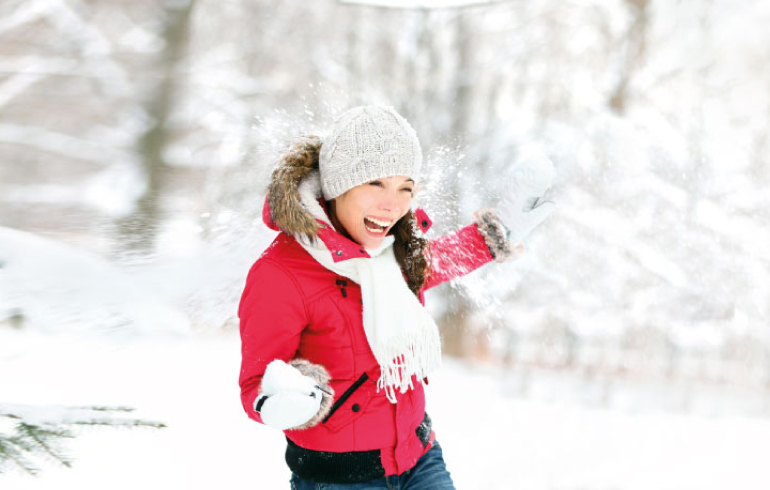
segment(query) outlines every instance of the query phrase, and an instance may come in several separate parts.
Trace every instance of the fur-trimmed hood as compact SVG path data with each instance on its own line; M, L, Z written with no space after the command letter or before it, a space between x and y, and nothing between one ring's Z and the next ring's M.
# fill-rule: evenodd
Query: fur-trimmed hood
M366 251L359 245L336 231L330 221L326 202L322 196L318 160L321 144L320 137L310 136L293 145L291 150L280 160L273 171L263 209L263 220L268 227L277 231L282 231L296 238L311 241L321 239L333 253L336 261L357 257L368 257ZM432 222L423 209L418 208L413 211L419 227L424 234L431 227Z
M300 192L300 185L308 180L308 176L319 169L318 161L322 144L320 138L316 136L307 136L291 146L289 150L279 161L272 173L265 204L265 213L263 217L267 225L274 229L279 229L292 236L302 236L312 240L316 239L320 226L318 217L314 217L305 206Z

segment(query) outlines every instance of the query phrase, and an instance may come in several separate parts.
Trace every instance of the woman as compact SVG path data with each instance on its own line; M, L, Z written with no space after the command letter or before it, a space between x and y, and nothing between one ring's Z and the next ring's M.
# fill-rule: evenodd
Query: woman
M431 241L421 238L432 223L423 210L411 208L416 176L423 157L414 129L390 107L367 106L351 109L338 119L328 140L310 136L293 145L274 170L263 213L265 223L280 234L250 269L239 307L242 345L241 399L249 418L286 432L287 443L286 460L292 472L292 489L331 488L335 489L396 488L412 490L454 488L425 409L423 382L440 361L441 349L438 328L423 307L423 291L472 271L493 260L504 261L521 251L514 245L550 212L550 204L537 201L550 183L552 169L540 163L514 177L520 197L506 207L506 226L491 209L476 213L474 223L454 233Z

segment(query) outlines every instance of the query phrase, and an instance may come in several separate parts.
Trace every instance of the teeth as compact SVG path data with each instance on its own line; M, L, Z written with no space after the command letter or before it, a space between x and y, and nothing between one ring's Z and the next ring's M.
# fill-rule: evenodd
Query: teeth
M384 232L384 229L377 229L369 228L371 227L365 225L366 228L369 232L379 234Z
M366 217L368 220L376 224L384 227L388 227L390 225L391 221L384 221L376 219L370 217Z

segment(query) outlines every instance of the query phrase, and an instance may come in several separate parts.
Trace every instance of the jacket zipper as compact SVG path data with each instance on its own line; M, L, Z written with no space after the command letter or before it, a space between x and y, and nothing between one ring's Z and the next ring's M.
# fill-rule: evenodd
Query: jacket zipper
M348 388L332 406L330 411L328 415L323 419L322 423L326 423L330 418L364 382L368 380L368 374L365 372Z
M340 288L343 299L347 297L347 293L345 287L346 285L347 287L347 281L341 279L336 279L336 283Z

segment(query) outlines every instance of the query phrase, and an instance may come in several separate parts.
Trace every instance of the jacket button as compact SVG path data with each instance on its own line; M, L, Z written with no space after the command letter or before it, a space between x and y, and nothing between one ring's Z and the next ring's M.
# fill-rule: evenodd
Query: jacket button
M358 251L362 254L366 253L365 252L363 249L361 249Z
M337 256L341 256L343 254L342 250L337 250L336 253Z
M422 226L425 227L429 226L428 225L428 221L427 220L423 220L422 222Z
M352 407L352 411L357 413L358 412L360 411L360 405L358 404L354 404Z

